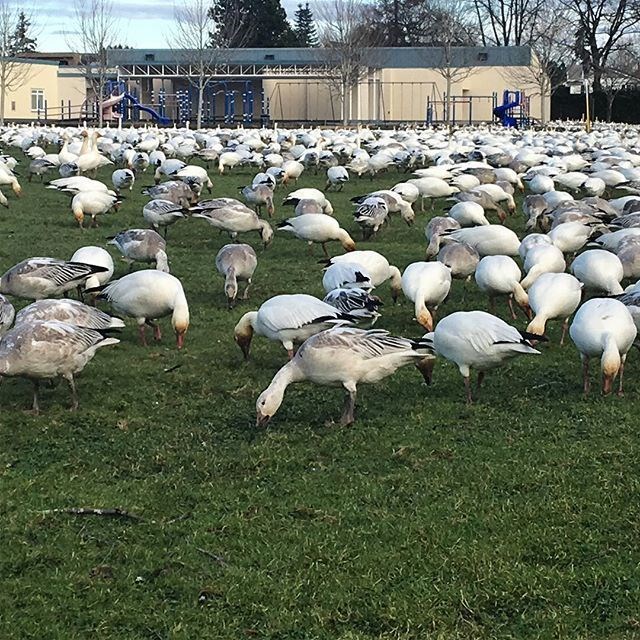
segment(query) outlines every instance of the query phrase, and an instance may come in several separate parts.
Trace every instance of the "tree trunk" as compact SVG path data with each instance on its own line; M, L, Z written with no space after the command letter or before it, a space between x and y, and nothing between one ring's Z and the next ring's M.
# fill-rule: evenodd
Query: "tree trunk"
M342 80L342 123L345 128L348 124L349 117L348 116L348 84L346 80Z
M0 73L0 126L5 126L5 111L6 89L6 81L5 74L4 65L2 65L2 70Z
M203 103L204 99L204 79L205 78L201 77L198 86L197 110L196 127L198 130L201 129L202 125Z
M613 106L617 93L615 90L610 92L606 92L606 122L612 122L612 112Z
M450 69L446 76L446 87L445 110L445 116L447 125L450 132L452 127L451 116L451 89L452 83Z

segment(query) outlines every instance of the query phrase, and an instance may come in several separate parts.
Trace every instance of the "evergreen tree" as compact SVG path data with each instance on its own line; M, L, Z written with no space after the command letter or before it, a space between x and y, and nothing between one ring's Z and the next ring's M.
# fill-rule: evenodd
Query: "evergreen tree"
M211 34L211 41L217 45L227 47L260 48L291 47L297 45L297 38L287 19L286 13L279 0L216 0L210 11L210 15L216 24L216 32ZM241 29L235 29L236 16L242 16L244 24ZM226 21L232 22L231 29L227 28Z
M316 28L313 17L308 1L305 5L298 4L295 14L295 23L294 30L297 40L297 46L308 48L318 46L318 40Z
M31 26L31 22L23 11L20 11L18 15L15 30L11 37L10 48L10 55L15 56L28 52L32 52L36 51L36 40L29 35Z

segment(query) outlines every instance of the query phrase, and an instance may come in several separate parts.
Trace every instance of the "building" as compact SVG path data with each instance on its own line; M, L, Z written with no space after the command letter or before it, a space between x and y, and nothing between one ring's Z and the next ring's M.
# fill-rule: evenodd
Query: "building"
M46 60L27 58L18 58L11 61L9 76L15 80L9 82L5 97L4 116L6 121L59 120L70 115L78 119L87 94L84 74L78 68L62 64L58 59Z
M504 91L520 91L521 110L536 120L549 114L550 95L540 95L539 82L540 66L530 47L456 47L446 52L441 47L423 48L378 48L367 51L367 65L355 86L349 87L343 106L341 81L336 73L336 56L328 49L235 49L222 51L210 70L212 81L206 89L204 99L204 122L256 121L261 115L280 122L341 122L413 123L445 120L447 102L453 120L464 123L492 121L494 108L502 104ZM117 81L140 103L174 120L195 120L196 92L189 78L196 78L196 66L189 64L190 52L182 52L178 61L174 50L113 49L108 51L108 65L117 71ZM138 110L131 115L135 120L153 116ZM451 99L445 99L449 83Z

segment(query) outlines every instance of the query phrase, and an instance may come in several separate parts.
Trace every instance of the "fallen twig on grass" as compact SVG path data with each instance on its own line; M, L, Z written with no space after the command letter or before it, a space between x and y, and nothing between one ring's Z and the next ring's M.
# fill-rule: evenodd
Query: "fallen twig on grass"
M227 564L223 557L201 548L196 548L197 551L203 554L212 559L222 566L226 566Z
M45 510L41 512L44 515L59 513L82 516L86 515L90 515L110 517L115 517L135 520L140 521L144 520L142 517L136 514L132 513L120 508L101 508L79 507L71 507L67 508L61 508Z

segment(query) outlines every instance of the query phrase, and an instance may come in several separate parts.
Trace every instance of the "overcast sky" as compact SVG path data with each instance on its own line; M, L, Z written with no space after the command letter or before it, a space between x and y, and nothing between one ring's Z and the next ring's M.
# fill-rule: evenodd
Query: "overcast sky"
M167 35L171 33L174 4L174 0L112 0L121 30L120 44L127 45L136 48L162 48L167 46ZM34 29L37 36L39 51L68 51L73 38L74 20L73 0L32 0L31 8L25 3L18 4L33 15ZM290 19L292 18L299 0L280 0Z

